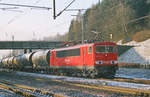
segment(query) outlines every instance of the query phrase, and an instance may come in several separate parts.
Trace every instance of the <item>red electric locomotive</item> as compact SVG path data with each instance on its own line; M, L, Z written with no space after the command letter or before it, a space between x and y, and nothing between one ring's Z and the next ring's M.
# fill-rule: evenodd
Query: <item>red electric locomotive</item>
M50 57L50 68L55 72L63 73L71 75L83 76L98 77L102 76L105 77L114 77L115 73L118 68L118 57L117 46L115 43L111 42L99 42L97 43L91 43L80 45L72 46L63 48L55 49L51 50Z

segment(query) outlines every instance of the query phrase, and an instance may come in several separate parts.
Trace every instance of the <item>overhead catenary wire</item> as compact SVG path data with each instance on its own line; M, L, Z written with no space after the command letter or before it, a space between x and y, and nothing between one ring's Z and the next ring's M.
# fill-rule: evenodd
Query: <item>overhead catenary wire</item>
M36 8L44 9L49 10L53 8L48 7L34 6L30 5L26 5L14 4L4 3L0 3L0 5L14 6L19 6L17 7L14 7L10 8L12 7L8 8L0 8L2 10L13 9L17 9L18 7L25 7ZM58 17L61 13L62 15L62 12L67 11L74 11L83 10L87 10L85 9L66 9L76 0L73 0L70 4L59 13L57 15ZM133 22L146 18L150 17L150 15L146 15L148 16L139 17L141 18L134 19L128 22L127 24ZM109 9L110 10L115 9L113 8L118 7L122 5L120 4L117 5ZM37 4L40 0L37 0L39 1L36 1ZM107 11L109 10L104 10ZM3 0L0 0L1 1Z
M6 8L0 8L0 9L4 10L13 9L18 9L18 7L8 7Z
M27 5L15 4L4 3L0 3L0 5L15 6L21 7L25 7L36 8L49 10L53 8L48 7L44 7L38 6Z
M12 6L25 7L36 8L49 10L53 8L48 7L34 6L30 5L26 5L16 4L4 3L0 3L0 5ZM68 5L61 11L56 15L55 8L55 0L53 0L54 4L53 3L54 9L54 19L59 16L65 11L66 11L67 8L71 6L71 4L75 2L75 0L74 0L70 3L68 4L70 5ZM36 1L37 4L40 0L37 0L39 1Z
M5 8L8 10L9 9L18 9L20 7L24 7L24 6L34 8L39 8L39 6L33 6L31 7L30 5L26 5L22 6L18 4L13 4L12 3L12 7L14 5L14 6L18 5L19 7L13 7ZM14 17L10 20L9 20L7 24L9 24L13 22L17 19L20 18L20 15L18 15ZM39 0L35 2L34 5L40 2L40 0ZM13 10L13 11L17 11L15 10ZM24 12L22 11L20 11L20 12ZM6 4L6 3L5 2L5 4ZM41 8L41 7L40 6L40 8ZM11 10L11 11L12 11L12 10ZM18 11L18 12L19 12L19 11Z
M16 7L12 7L12 8L10 7L10 8L0 8L1 10L16 9L20 7L40 8L40 9L46 9L47 10L53 9L49 7L33 6L32 5L8 4L8 3L0 3L0 5L7 5L7 6L16 6ZM79 9L67 9L75 0L72 1L68 6L64 8L60 13L57 14L58 17L60 15L62 14L62 12L64 12L64 11L78 11ZM138 20L145 19L145 18L149 18L150 17L150 15L145 16L141 17L131 20L125 24L127 24L138 21ZM110 10L113 10L114 8L121 6L121 4L119 4L112 7L112 8L109 8L109 10L104 10L104 13L105 11L110 11ZM36 1L37 4L40 0ZM80 10L86 10L86 9L80 9ZM17 6L19 6L17 7ZM1 1L1 0L0 0Z
M43 9L43 7L39 7L39 6L30 6L30 5L24 5L25 6L19 5L19 4L7 4L7 3L2 3L0 5L6 5L6 6L14 6L14 7L0 8L1 10L4 10L4 11L15 11L15 12L20 12L23 13L24 11L21 11L21 10L15 10L15 9L19 9L19 7L29 7L29 8L42 8ZM23 15L27 13L21 14L15 16L8 21L7 24L2 27L0 27L1 29L3 28L4 30L9 25L20 18L20 17L22 17ZM36 5L37 3L39 3L40 0L37 1L33 4ZM47 8L47 7L44 7L44 8ZM17 5L18 5L18 6ZM48 7L49 8L49 7ZM14 9L14 10L13 9ZM29 11L28 12L29 12Z

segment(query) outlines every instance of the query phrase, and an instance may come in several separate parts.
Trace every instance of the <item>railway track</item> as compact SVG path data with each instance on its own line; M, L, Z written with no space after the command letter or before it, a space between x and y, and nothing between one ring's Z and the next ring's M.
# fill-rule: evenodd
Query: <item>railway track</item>
M112 81L125 82L135 83L146 84L150 85L150 80L145 80L137 78L126 78L120 77L116 77L112 79L104 78L99 78L96 80L101 80ZM11 72L13 71L10 71L6 69L6 70L3 71ZM38 72L37 74L39 74ZM1 71L2 71L2 70L1 69Z
M116 87L110 86L98 85L100 86L90 85L82 84L67 82L59 80L52 80L59 83L61 83L66 84L71 86L83 88L89 89L93 89L95 90L108 92L117 93L133 96L138 97L136 96L141 97L149 97L150 95L150 90L133 89L131 88ZM64 96L56 94L50 93L46 91L42 91L35 88L34 88L27 86L16 84L14 84L8 81L4 80L0 80L0 87L4 89L10 90L16 93L17 94L28 97L45 97L43 96L48 97L64 97Z
M117 77L113 79L112 79L99 78L98 80L100 80L113 81L124 82L137 83L142 84L146 84L150 85L150 80L146 80L134 78L125 78Z
M127 79L123 78L105 79L88 79L71 77L57 76L41 74L28 73L22 72L23 73L19 72L13 74L7 73L7 76L12 75L21 76L16 78L19 78L19 81L12 81L14 83L11 83L11 80L13 79L0 80L0 87L2 87L5 89L10 90L16 93L29 97L37 97L37 95L41 97L42 94L42 96L43 97L44 94L47 97L47 95L51 97L63 97L63 96L56 94L51 93L46 91L40 91L44 89L41 88L40 90L35 88L31 88L34 87L36 87L35 86L39 88L40 84L39 86L36 85L26 84L27 86L16 84L12 84L18 82L20 83L21 80L28 82L31 81L36 83L36 81L38 85L38 83L43 83L42 87L46 86L44 90L56 91L55 89L55 85L58 87L64 87L68 88L66 90L72 89L71 90L66 92L71 92L69 95L70 95L75 92L72 92L71 93L73 87L73 90L76 89L83 92L84 91L89 91L86 93L93 91L94 91L93 93L97 91L97 93L101 93L105 92L105 94L109 94L107 93L118 95L128 95L125 97L150 97L150 86L148 85L147 84L148 88L136 88L120 86L115 85L113 86L108 85L110 84L109 81L111 81L115 83L119 83L120 80L122 85L122 82L126 81L130 82L130 83L128 83L129 87L130 85L131 81L138 83L144 80L136 79ZM48 89L50 86L54 86L54 88ZM149 84L150 81L145 81L145 83ZM47 87L46 85L51 85ZM102 81L102 80L106 80L107 81ZM20 81L20 77L22 77L21 79ZM28 86L32 86L32 87L28 87ZM141 84L136 84L139 85ZM117 97L119 96L114 96ZM107 82L108 80L108 84ZM63 92L62 94L64 94ZM44 84L45 82L45 85ZM82 93L81 94L82 96Z
M89 89L92 89L96 90L109 92L122 94L130 96L128 95L132 96L137 97L150 97L150 90L146 90L138 89L131 88L117 87L112 86L98 85L91 85L87 84L89 85L83 84L81 84L68 82L57 80L53 80L55 81L66 84L73 86L78 87Z
M27 86L22 85L18 84L14 84L8 81L4 80L0 80L0 88L1 88L12 91L13 92L20 95L27 97L66 97L58 94L52 93L51 93L47 91L41 90Z

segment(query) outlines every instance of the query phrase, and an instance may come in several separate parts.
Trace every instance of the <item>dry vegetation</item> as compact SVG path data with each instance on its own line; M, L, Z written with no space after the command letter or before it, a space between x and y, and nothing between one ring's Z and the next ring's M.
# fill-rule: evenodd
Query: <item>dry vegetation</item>
M138 32L134 35L132 36L132 40L134 40L138 42L144 41L145 40L149 38L150 38L150 30L145 30Z

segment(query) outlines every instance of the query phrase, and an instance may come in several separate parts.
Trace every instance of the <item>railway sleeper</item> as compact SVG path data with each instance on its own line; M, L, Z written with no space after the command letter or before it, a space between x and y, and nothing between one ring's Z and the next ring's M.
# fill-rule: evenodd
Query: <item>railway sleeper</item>
M17 94L28 97L38 97L36 95L32 94L21 89L15 88L17 87L10 86L0 83L0 86L1 88L9 90Z
M0 80L0 87L4 89L9 90L17 94L27 97L37 97L37 95L41 97L43 96L41 95L45 95L49 97L49 96L56 97L64 97L64 96L53 93L51 93L47 91L40 90L35 88L33 88L26 86L15 84L13 84L7 81Z

